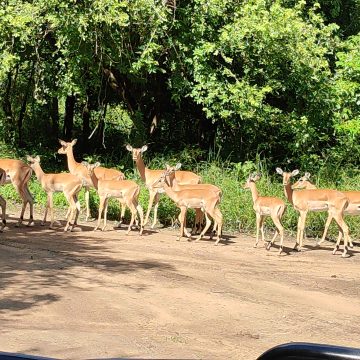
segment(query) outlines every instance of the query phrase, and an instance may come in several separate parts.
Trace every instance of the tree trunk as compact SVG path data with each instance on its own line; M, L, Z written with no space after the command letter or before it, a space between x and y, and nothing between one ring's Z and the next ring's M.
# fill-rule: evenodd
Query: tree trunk
M56 138L58 137L59 127L59 109L58 98L55 96L51 98L50 103L50 114L52 122L52 135Z
M7 134L5 134L5 138L9 138L9 136L11 140L14 134L13 114L11 102L11 97L12 79L12 75L10 71L8 74L6 87L5 92L3 98L2 107L6 118L6 122L5 127Z
M63 127L63 136L65 140L71 140L73 135L72 133L73 129L74 119L74 110L76 101L76 97L73 95L68 95L66 99L65 106L64 126Z
M23 141L22 134L23 123L26 112L28 97L30 92L31 86L31 84L33 80L34 71L35 67L35 63L33 62L30 74L28 79L27 86L25 92L20 110L17 124L18 130L18 143L19 147L23 147L24 145Z
M88 142L88 138L90 134L90 110L88 104L88 102L86 102L83 108L82 115L83 129L82 127L84 142L86 143Z

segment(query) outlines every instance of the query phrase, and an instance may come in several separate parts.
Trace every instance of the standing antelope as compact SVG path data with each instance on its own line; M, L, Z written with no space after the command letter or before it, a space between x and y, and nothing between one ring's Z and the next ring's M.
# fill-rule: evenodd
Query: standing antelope
M152 223L151 228L155 227L157 220L157 214L159 198L159 193L163 192L162 188L157 181L163 173L163 170L153 170L146 168L142 158L142 154L149 148L145 145L141 148L134 148L130 145L126 145L127 150L132 153L132 157L135 162L141 178L145 184L149 191L149 201L144 223L145 226L148 221L151 209L154 202L154 218ZM179 184L198 184L201 180L200 176L197 175L192 172L188 171L178 171L174 174Z
M214 192L221 200L222 192L220 188L212 184L205 184L201 183L197 184L179 184L175 176L176 172L181 167L181 163L177 163L175 167L172 167L166 164L166 173L168 177L169 183L173 190L178 191L187 189L190 190L206 190L210 192ZM201 227L203 220L203 212L199 209L195 209L196 213L194 227L191 233L196 234L199 230L201 233ZM212 235L215 233L217 226L216 222L213 227Z
M27 225L30 226L33 222L33 208L34 200L28 188L28 181L30 180L32 173L32 169L26 164L23 161L14 159L0 159L0 168L6 172L6 179L5 183L12 183L15 188L20 196L22 200L22 207L20 216L18 222L16 226L20 226L22 224L26 206L29 202L30 212L30 216L29 221Z
M0 232L2 232L6 225L6 203L5 199L1 196L0 197L0 204L2 211L2 223L0 228ZM6 171L0 168L0 185L2 185L6 183Z
M169 182L167 171L165 169L154 185L158 185L162 187L167 195L171 198L180 209L179 222L180 220L180 233L178 239L179 241L184 234L191 239L191 235L187 230L185 226L185 220L187 208L200 209L205 213L206 224L200 235L196 238L196 242L202 238L212 223L209 216L214 219L214 221L217 225L218 230L215 245L218 245L221 237L222 231L223 217L218 206L220 200L220 196L211 191L203 189L186 189L178 191L173 190Z
M59 139L61 147L58 151L59 154L63 154L67 156L67 160L68 168L71 174L78 176L84 183L85 191L86 213L86 220L87 222L90 216L89 197L89 188L94 186L88 173L88 171L85 166L80 163L76 162L73 152L73 146L77 143L77 139L75 139L70 142L66 142ZM102 167L96 167L95 174L98 179L109 180L121 180L125 179L125 175L121 171L114 169L110 169ZM124 216L125 210L123 203L119 202L122 208L121 213L120 220L120 224Z
M343 213L348 203L346 196L342 193L336 190L326 189L308 189L293 191L296 189L301 187L301 183L296 183L291 187L291 177L296 176L299 172L297 169L290 173L285 172L280 168L275 168L278 174L282 175L283 179L284 192L288 200L300 214L298 222L296 243L294 249L296 249L301 250L303 241L306 218L308 211L327 211L335 220L344 236L344 250L342 256L345 257L347 252L347 247L349 239L349 232L347 224L343 221Z
M256 213L256 241L253 247L257 247L259 239L259 230L261 229L262 240L265 244L264 229L264 221L266 216L270 216L272 219L276 227L276 230L274 236L267 246L268 251L274 242L278 234L280 235L280 245L279 254L281 254L283 249L284 228L281 223L281 219L285 211L286 207L285 202L279 198L275 197L269 197L259 196L256 186L256 182L261 178L261 174L255 174L250 175L246 182L244 186L245 189L250 189L251 191L253 202L254 203L253 207Z
M102 213L104 210L104 224L102 230L105 230L107 222L107 216L108 200L111 198L119 198L121 202L127 205L131 212L131 218L127 233L129 234L136 217L137 211L140 218L140 235L142 235L144 223L143 218L143 210L141 206L138 202L138 199L140 191L140 186L131 180L103 180L96 177L95 170L100 165L99 163L89 164L86 162L81 163L86 167L94 185L97 190L100 200L97 226L94 229L95 232L100 226Z
M80 210L80 204L78 201L77 196L81 189L82 185L82 181L76 176L68 173L46 174L43 171L40 164L40 156L35 157L27 156L28 161L42 187L47 194L47 203L43 220L41 225L45 225L48 209L50 209L51 219L49 228L53 229L54 218L53 199L53 192L63 192L64 195L70 206L67 218L67 223L63 231L68 231L69 226L71 226L71 232L77 224L77 221ZM74 220L73 224L70 223L73 218Z
M359 209L360 201L360 191L340 191L345 195L348 200L348 204L344 210L344 215L360 215L360 207ZM297 185L298 188L311 189L318 189L315 185L310 182L310 173L306 172L305 175L298 180ZM328 229L333 218L332 214L329 212L321 240L317 242L318 247L325 240ZM339 232L335 247L333 253L335 254L339 247L341 241L342 235L341 229L339 227ZM352 241L349 235L349 246L353 247Z

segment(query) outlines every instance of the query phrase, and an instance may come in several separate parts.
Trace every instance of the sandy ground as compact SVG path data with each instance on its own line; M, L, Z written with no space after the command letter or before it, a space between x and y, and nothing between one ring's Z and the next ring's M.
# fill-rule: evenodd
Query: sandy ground
M306 341L360 347L360 254L357 246L346 259L331 254L332 244L327 243L320 249L315 248L313 239L306 239L306 251L299 253L286 249L284 256L278 256L276 247L267 252L263 247L253 249L253 236L226 236L226 240L215 248L214 241L205 240L198 243L176 240L176 231L167 230L145 231L141 238L135 230L127 237L124 229L116 231L110 226L106 232L92 232L94 223L80 223L81 232L63 233L62 229L50 230L37 224L32 227L14 228L17 212L10 214L9 227L0 237L0 351L16 352L68 359L129 357L146 358L212 358L255 359L267 349L278 344L294 341ZM293 244L293 239L286 239L286 247Z

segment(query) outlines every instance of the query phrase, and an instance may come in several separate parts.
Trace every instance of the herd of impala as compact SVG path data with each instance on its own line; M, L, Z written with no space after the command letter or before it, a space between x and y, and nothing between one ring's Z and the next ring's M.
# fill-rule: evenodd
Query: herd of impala
M196 210L194 232L201 230L195 241L200 240L208 230L213 218L214 224L212 234L216 233L216 246L220 240L222 233L223 217L219 208L222 192L217 186L210 184L201 184L201 177L192 172L179 170L181 164L171 167L167 165L165 169L157 170L147 169L141 156L147 149L146 145L141 148L126 147L131 154L141 178L149 191L149 204L144 218L143 210L138 201L140 186L132 180L127 180L121 171L102 167L97 163L77 162L74 157L73 148L77 141L68 142L59 139L61 146L57 153L66 155L69 173L48 174L43 172L40 163L40 157L27 156L28 164L16 159L0 159L0 184L12 183L22 200L22 207L17 226L21 225L26 207L29 202L30 211L29 226L33 223L33 198L27 186L33 172L47 194L47 203L42 225L46 222L47 215L49 208L51 215L50 229L54 227L53 192L63 192L69 204L69 208L66 216L67 222L64 231L71 230L76 226L80 210L78 195L81 189L85 187L86 215L86 222L90 216L89 199L89 188L93 187L97 190L100 200L97 225L94 230L100 227L102 213L104 213L103 231L106 227L108 202L109 198L117 198L121 207L121 221L124 217L126 206L131 211L131 219L126 233L129 233L135 221L139 226L141 235L148 221L151 209L154 205L153 228L157 222L157 212L159 200L159 194L165 192L175 203L180 210L179 220L180 228L179 241L184 235L191 237L186 227L186 214L188 207ZM276 172L282 176L285 195L288 200L299 213L295 249L301 250L303 242L306 217L309 211L328 211L328 216L323 235L318 245L324 241L330 224L333 218L339 226L339 235L333 253L337 252L342 236L344 240L344 248L342 256L346 256L348 244L352 247L352 242L349 236L349 230L343 218L343 214L356 215L360 214L360 191L340 191L328 189L317 189L309 180L310 175L308 172L295 183L291 184L291 178L299 174L298 169L288 173L277 167ZM254 173L249 176L243 188L250 188L256 215L256 247L259 240L259 231L261 231L262 241L266 244L264 234L264 221L266 216L270 216L276 227L275 235L266 245L268 250L280 234L279 255L283 249L284 230L281 220L286 208L285 202L281 198L259 196L256 185L262 174ZM0 205L2 209L2 221L0 232L6 225L6 202L0 195ZM204 217L206 221L203 229L200 228Z

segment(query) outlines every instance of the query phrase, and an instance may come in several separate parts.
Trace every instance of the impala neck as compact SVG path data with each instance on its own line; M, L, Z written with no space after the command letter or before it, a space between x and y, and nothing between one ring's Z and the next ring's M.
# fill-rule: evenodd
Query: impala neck
M146 169L145 165L141 156L138 156L136 162L136 163L141 179L144 181L142 182L146 182Z
M251 191L253 202L255 203L259 196L258 193L256 186L256 184L255 183L251 181L249 185Z
M173 190L171 186L170 186L166 183L164 183L163 186L163 188L165 192L170 198L172 200L176 203L178 199L177 198L177 193Z
M76 168L79 164L75 159L73 153L73 149L71 148L70 150L66 152L67 158L68 168L71 174L72 173L76 170Z
M285 185L284 186L284 192L286 197L291 204L293 204L293 189L291 187L291 183L290 181Z
M98 191L98 179L95 174L95 169L91 169L93 170L89 171L89 177L90 177L93 184L96 190L97 189Z
M42 169L40 164L38 163L34 163L32 166L32 168L34 171L37 178L40 183L41 183L43 178L45 174Z

